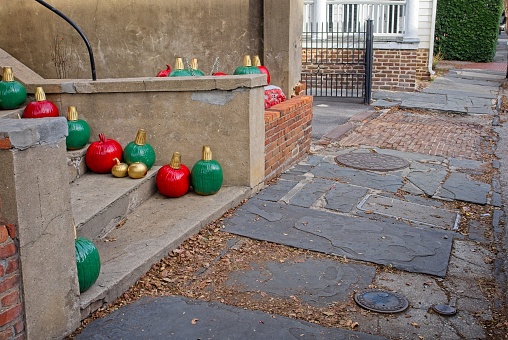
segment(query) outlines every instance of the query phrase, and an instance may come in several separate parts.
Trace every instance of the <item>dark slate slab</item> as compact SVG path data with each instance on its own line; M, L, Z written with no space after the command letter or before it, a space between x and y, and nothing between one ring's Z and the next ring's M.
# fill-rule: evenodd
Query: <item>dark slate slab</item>
M310 172L317 177L325 178L363 187L377 189L389 192L396 192L403 184L403 177L399 174L381 174L359 170L342 167L331 163L320 163Z
M326 203L325 208L328 209L345 213L351 212L358 205L361 200L367 193L369 189L349 185L337 182L335 182L335 186L328 192L326 193L325 197Z
M430 226L442 228L451 230L457 227L459 215L455 212L435 207L405 201L395 198L376 195L369 195L358 208L365 211L371 211L374 213L402 219L405 220Z
M445 167L437 165L426 165L418 163L411 163L411 171L406 177L408 181L424 192L427 196L431 196L435 194L438 188L447 175L447 171Z
M341 340L350 339L386 339L374 335L335 328L328 328L298 320L274 315L258 311L252 311L217 303L186 299L182 297L173 296L171 297L145 297L132 304L127 305L103 318L92 321L75 339L118 339L127 340L150 339L223 339L254 340L279 339L283 340L308 339L337 339Z
M332 189L336 182L329 180L315 178L309 182L302 187L295 195L291 197L289 203L293 205L304 207L309 207L329 190Z
M298 184L298 181L292 180L279 180L275 183L261 190L256 196L257 198L261 199L275 202L279 200Z
M225 227L223 231L251 238L273 242L304 249L311 250L384 265L389 265L402 270L440 276L445 277L452 245L453 233L443 230L427 228L416 228L395 220L391 223L347 216L289 205L251 199L236 211L232 217L224 220ZM282 219L272 222L263 215L274 216L282 215ZM251 207L264 212L259 214L254 214Z
M312 167L311 165L305 165L299 164L297 165L291 169L283 173L280 177L280 178L289 180L298 181L305 179L304 175L308 172L309 172Z
M452 173L444 183L442 187L443 191L439 193L440 197L480 204L487 204L487 196L491 188L489 184L469 179L466 174L460 173Z
M372 283L377 269L373 266L354 264L345 264L326 259L322 260L307 259L300 262L269 262L259 265L255 263L250 264L254 269L247 271L236 271L230 275L226 284L241 287L238 291L247 292L263 292L271 296L290 299L294 297L311 305L319 307L324 307L335 302L347 302L354 291L368 288Z

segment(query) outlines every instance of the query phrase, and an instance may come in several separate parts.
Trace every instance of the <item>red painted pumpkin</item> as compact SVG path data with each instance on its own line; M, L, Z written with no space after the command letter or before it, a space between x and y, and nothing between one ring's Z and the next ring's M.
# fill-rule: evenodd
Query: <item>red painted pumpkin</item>
M171 67L168 63L167 65L166 63L167 69L159 71L157 75L157 77L167 77L171 72Z
M260 60L259 55L258 57L257 55L253 57L253 65L257 67L261 72L262 73L267 75L267 84L270 84L270 74L268 70L265 66L262 66Z
M100 133L99 136L99 141L96 141L90 144L87 150L85 157L86 164L89 169L94 172L99 173L110 173L113 167L118 163L114 160L115 158L122 159L123 150L120 144L116 140L110 139L105 138L104 134Z
M42 87L36 87L35 96L36 101L29 102L23 112L22 118L36 118L55 117L59 117L59 111L56 105L52 102L46 99L46 97Z
M175 152L172 157L171 163L163 166L159 169L156 178L156 185L159 193L167 197L177 198L183 196L188 192L190 185L190 172L187 166L181 163L181 156L179 152Z
M227 76L227 74L223 72L216 72L211 75L215 76Z

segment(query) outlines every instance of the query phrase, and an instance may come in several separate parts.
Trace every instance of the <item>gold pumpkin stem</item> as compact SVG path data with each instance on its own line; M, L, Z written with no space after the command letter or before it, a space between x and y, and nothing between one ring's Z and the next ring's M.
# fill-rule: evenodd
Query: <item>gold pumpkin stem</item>
M170 165L171 168L176 169L180 169L181 163L181 155L179 152L175 152L172 157Z
M253 58L252 62L253 66L261 66L261 62L259 56L257 55L256 54Z
M198 62L197 58L193 58L191 61L191 68L195 70L199 69L198 68Z
M243 66L252 66L250 55L245 55L243 58Z
M46 97L44 92L42 88L43 87L36 87L35 96L35 98L37 102L44 101L46 100Z
M12 67L8 66L7 66L3 68L3 70L2 81L6 82L10 82L14 81L13 70L12 72Z
M77 121L78 119L78 114L77 110L75 106L69 106L68 108L67 119L70 121Z
M136 136L135 141L134 141L136 145L140 145L141 146L146 144L146 131L143 129L139 129Z
M208 161L212 160L212 153L211 149L209 145L205 145L204 147L203 145L202 156L202 160Z
M176 58L175 66L175 70L183 70L184 68L183 59L179 57L180 58Z

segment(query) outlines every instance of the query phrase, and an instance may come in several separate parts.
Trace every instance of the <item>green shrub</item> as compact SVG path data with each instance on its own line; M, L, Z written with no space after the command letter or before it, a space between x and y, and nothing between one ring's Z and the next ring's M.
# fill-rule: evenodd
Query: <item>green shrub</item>
M439 0L437 3L437 8L434 53L440 53L445 60L456 60L478 62L491 62L495 56L499 27L499 22L502 11L502 0Z

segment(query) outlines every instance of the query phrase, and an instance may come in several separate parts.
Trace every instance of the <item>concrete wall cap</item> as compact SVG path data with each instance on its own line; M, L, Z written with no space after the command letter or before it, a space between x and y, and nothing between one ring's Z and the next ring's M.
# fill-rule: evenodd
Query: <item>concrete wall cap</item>
M100 79L95 81L79 79L66 80L54 79L48 79L32 84L25 84L28 93L34 93L37 86L43 87L46 94L53 94L68 93L72 94L99 93L125 93L148 92L160 92L205 91L218 90L229 91L241 88L253 88L267 86L267 77L263 74L256 74L254 75L203 76L197 77L152 77L130 78Z
M40 145L57 144L68 135L68 127L66 117L57 117L55 118L27 119L2 119L0 127L0 137L7 137L10 139L11 147L22 150L35 145Z

